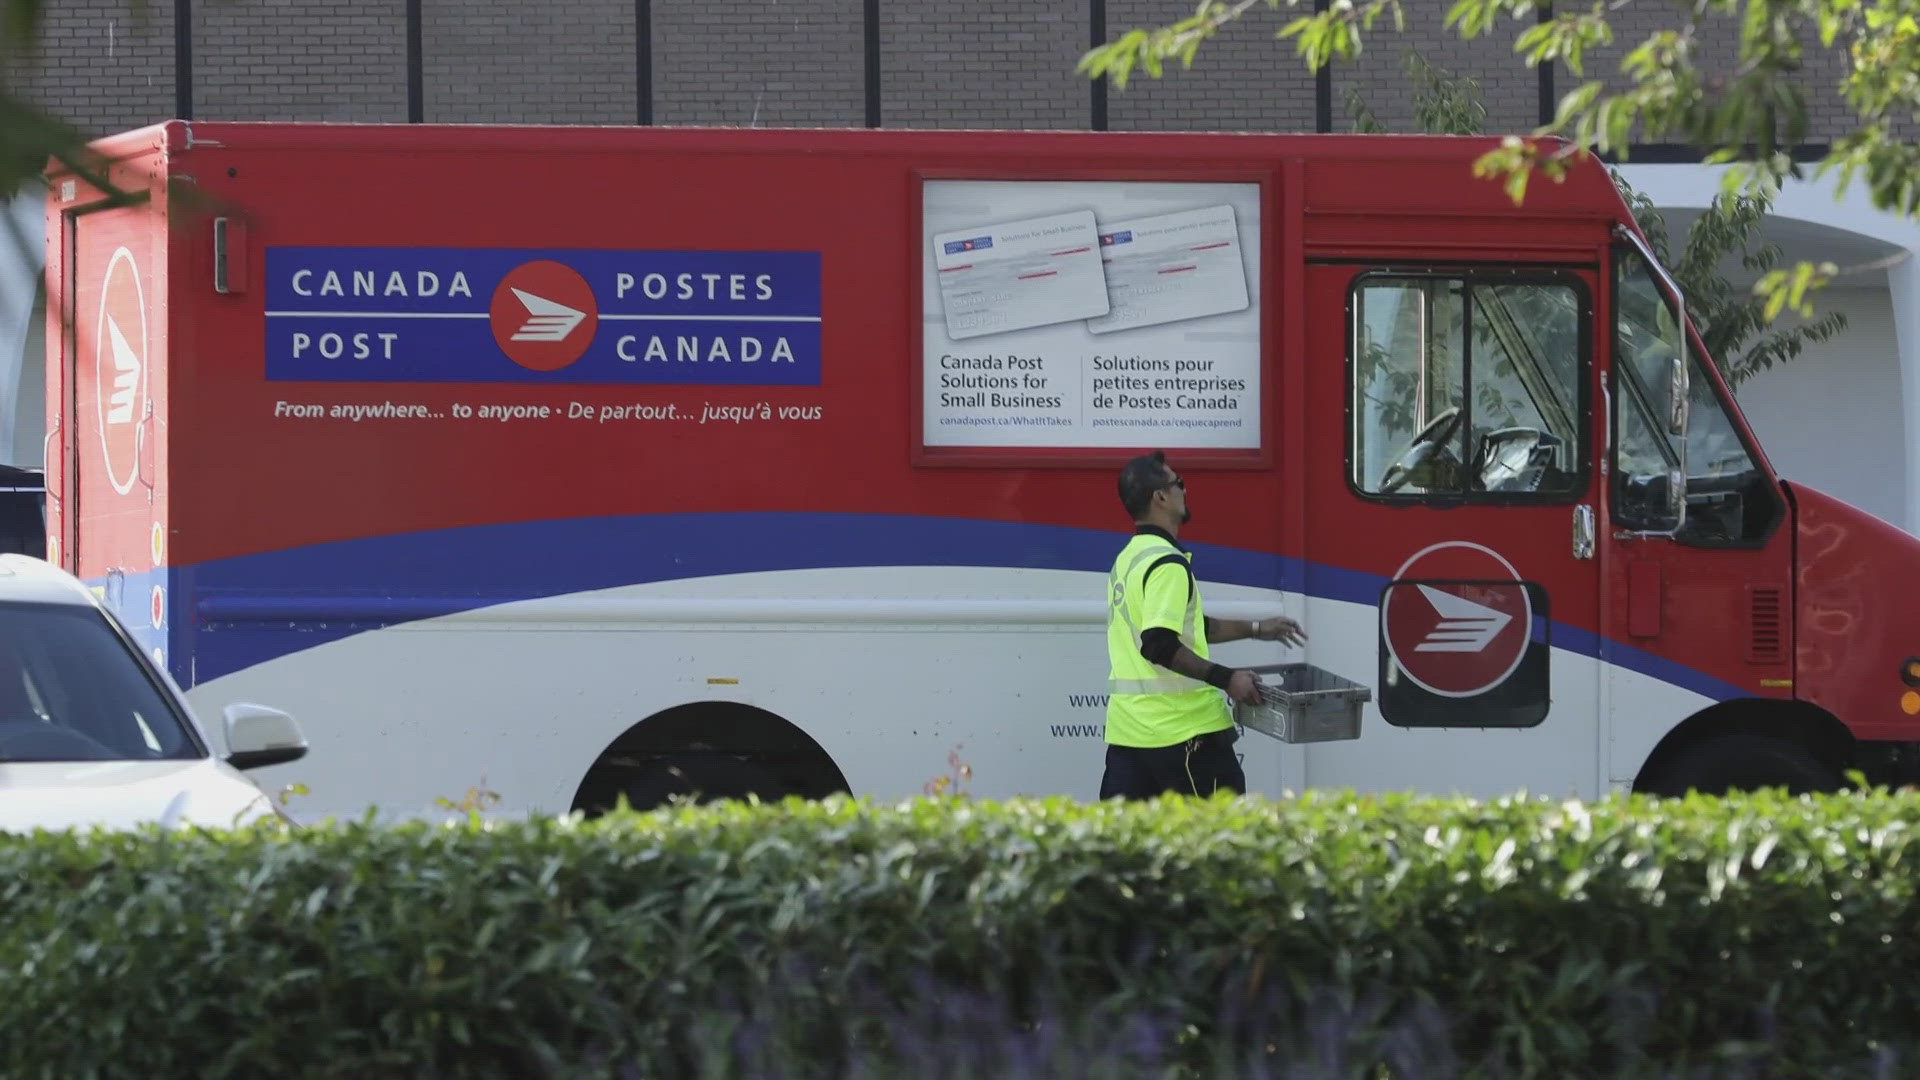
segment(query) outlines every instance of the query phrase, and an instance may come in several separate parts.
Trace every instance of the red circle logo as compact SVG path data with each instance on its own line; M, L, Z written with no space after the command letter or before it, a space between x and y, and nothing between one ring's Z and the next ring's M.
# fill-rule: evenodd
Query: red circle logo
M160 628L164 625L165 611L164 591L160 586L155 585L151 593L151 624L155 629Z
M102 284L95 331L95 362L94 387L97 422L101 436L106 475L117 494L129 494L137 476L140 445L149 392L147 310L140 273L131 250L120 246L111 257Z
M1395 663L1419 687L1439 696L1457 698L1476 697L1501 685L1519 665L1531 640L1532 620L1531 598L1520 576L1502 556L1488 548L1461 540L1433 545L1415 554L1397 571L1381 602L1382 640Z
M570 365L583 356L596 334L598 317L597 302L587 281L573 268L547 259L520 265L505 275L493 294L490 309L491 330L502 352L516 364L533 371L554 371Z

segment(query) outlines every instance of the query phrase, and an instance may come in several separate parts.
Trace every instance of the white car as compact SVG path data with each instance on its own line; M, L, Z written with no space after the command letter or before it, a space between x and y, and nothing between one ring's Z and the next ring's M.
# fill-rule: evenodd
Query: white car
M297 723L283 712L240 702L225 708L226 756L216 757L199 722L171 675L144 655L115 618L78 579L44 561L17 554L0 554L0 831L23 832L38 828L133 827L148 823L232 828L281 813L269 795L240 771L298 760L308 749Z

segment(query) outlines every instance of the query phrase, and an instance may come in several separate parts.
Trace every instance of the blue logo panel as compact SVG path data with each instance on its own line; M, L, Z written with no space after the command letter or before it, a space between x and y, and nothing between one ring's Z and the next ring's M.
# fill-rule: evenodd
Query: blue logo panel
M817 251L721 252L404 248L268 247L265 375L269 381L756 385L819 385L821 377L822 270Z

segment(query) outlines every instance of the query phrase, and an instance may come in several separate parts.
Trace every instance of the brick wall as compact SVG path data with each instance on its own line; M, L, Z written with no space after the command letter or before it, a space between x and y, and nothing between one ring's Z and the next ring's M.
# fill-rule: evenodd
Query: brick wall
M882 123L888 127L1035 129L1086 129L1089 124L1090 83L1072 69L1089 38L1085 4L1036 5L1029 0L971 0L961 3L887 1L881 5L881 81Z
M656 123L858 127L865 119L863 0L651 0L653 106ZM881 118L888 127L1083 128L1091 122L1090 86L1072 67L1088 45L1089 0L1037 6L1028 0L886 0L881 5ZM520 0L422 0L425 114L429 121L626 124L638 120L634 0L562 0L543 6ZM193 112L204 119L406 120L405 0L199 0L193 6ZM148 0L136 15L134 0L64 0L46 6L44 41L7 74L36 100L93 134L124 129L174 115L173 2ZM1108 126L1116 130L1164 129L1306 131L1315 125L1314 79L1275 31L1299 11L1255 6L1248 17L1203 49L1198 67L1108 93ZM1527 129L1538 120L1537 76L1510 49L1520 24L1504 21L1490 37L1468 43L1441 28L1445 2L1405 4L1410 24L1404 36L1381 24L1360 59L1332 70L1334 127L1349 130L1347 91L1356 89L1390 129L1413 126L1404 51L1417 43L1430 62L1480 81L1492 131ZM1814 139L1832 139L1847 130L1848 113L1835 87L1845 64L1840 56L1814 48L1806 72ZM1617 82L1620 57L1675 14L1669 5L1635 3L1613 13L1618 44L1589 57L1588 73ZM1108 34L1177 19L1187 8L1167 0L1108 0ZM1722 71L1734 60L1725 19L1715 19L1703 54ZM1556 72L1556 94L1578 82L1563 65Z
M422 0L423 111L426 122L474 123L630 124L637 123L635 6L632 0L574 0L546 5L517 0Z
M1258 6L1200 48L1190 71L1174 64L1157 80L1138 70L1125 90L1109 89L1109 127L1114 130L1183 130L1313 132L1316 113L1315 76L1294 53L1292 41L1277 41L1273 35L1293 14ZM1163 0L1108 0L1107 35L1109 41L1128 31L1166 25L1187 13Z
M406 119L406 26L403 0L202 0L191 7L194 35L193 96L194 118L230 120L402 121ZM164 0L149 0L150 9L171 8Z
M46 5L40 46L8 72L10 83L62 120L75 124L89 135L105 134L168 119L175 112L173 7L165 2L148 2L137 16L129 0L64 0Z
M656 0L652 3L654 120L659 124L753 126L859 126L865 123L863 9L860 0Z
M1415 123L1414 96L1417 83L1408 73L1407 54L1414 50L1431 66L1453 76L1470 79L1478 84L1478 95L1487 112L1483 127L1487 133L1524 133L1538 127L1538 70L1513 51L1514 38L1533 23L1503 19L1489 32L1470 40L1461 38L1458 28L1445 26L1448 3L1405 3L1406 30L1397 32L1387 17L1363 35L1363 50L1355 60L1335 64L1332 76L1334 131L1351 131L1357 129L1349 104L1356 93L1387 131L1410 132L1421 130ZM1282 46L1291 54L1292 39Z
M1840 88L1850 66L1848 59L1840 51L1838 41L1834 49L1821 48L1815 36L1805 48L1803 74L1805 90L1808 96L1809 125L1812 139L1819 141L1836 139L1851 130L1857 123Z

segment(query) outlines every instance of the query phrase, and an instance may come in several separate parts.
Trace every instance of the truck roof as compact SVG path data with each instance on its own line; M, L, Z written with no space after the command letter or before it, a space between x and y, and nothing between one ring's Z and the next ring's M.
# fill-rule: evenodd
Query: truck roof
M1608 174L1608 163L1590 153L1569 153L1560 163L1565 175L1530 183L1523 204L1511 203L1496 178L1475 177L1471 185L1447 185L1438 192L1403 170L1430 167L1467 171L1476 160L1508 141L1506 136L1384 133L1221 131L1096 131L1085 129L941 129L907 128L453 124L292 121L211 121L171 119L101 137L89 144L116 182L136 188L148 186L155 174L185 168L196 152L333 152L414 155L425 153L578 154L766 154L855 158L919 153L1010 158L1049 154L1080 158L1084 166L1125 168L1143 155L1208 158L1229 166L1296 160L1397 178L1422 207L1529 217L1575 214L1631 222L1632 215ZM1352 187L1355 175L1328 179L1333 195L1316 197L1315 210L1342 213L1353 209L1339 192ZM1526 137L1549 158L1571 149L1573 144L1558 136ZM48 176L67 180L75 173L58 161L49 164ZM1370 183L1361 199L1379 200L1380 183ZM158 168L142 160L158 156Z
M760 128L742 126L463 124L297 121L212 121L171 119L102 136L89 145L111 159L161 150L170 155L201 148L407 150L615 151L643 147L790 149L798 151L883 152L902 142L932 146L970 143L1074 141L1096 144L1174 147L1224 143L1269 147L1275 154L1371 160L1474 158L1503 143L1504 136L1395 133L1049 129L792 127ZM1599 158L1586 154L1566 163L1572 173L1605 168ZM1528 139L1549 148L1569 146L1564 137L1550 136ZM67 171L56 161L50 172Z

